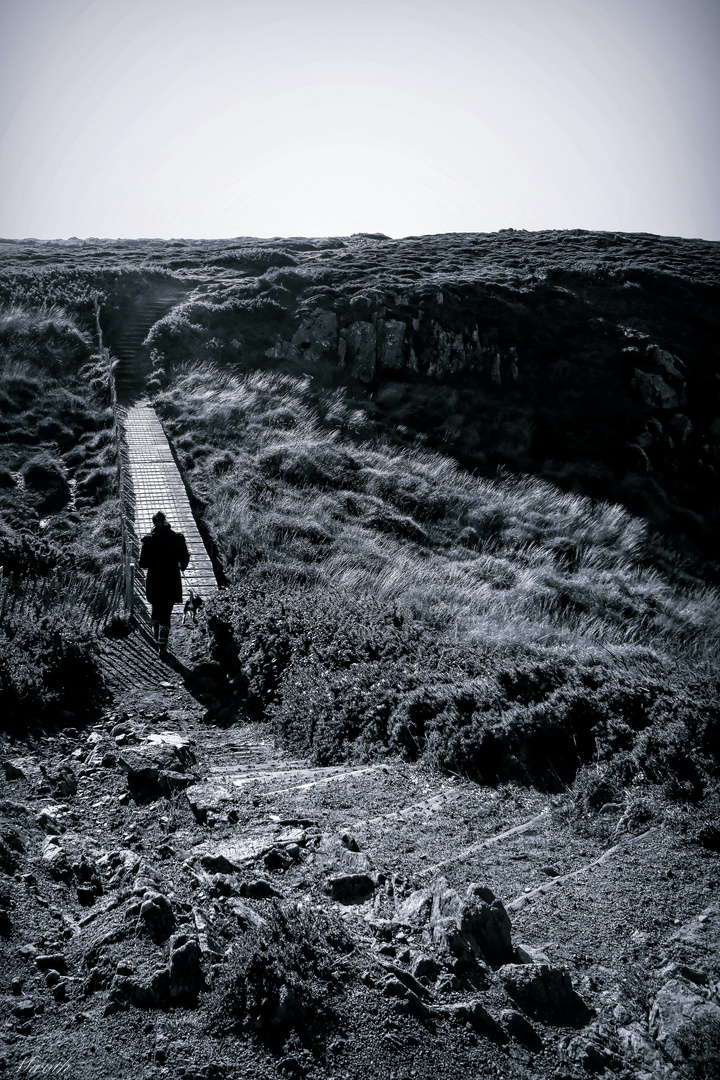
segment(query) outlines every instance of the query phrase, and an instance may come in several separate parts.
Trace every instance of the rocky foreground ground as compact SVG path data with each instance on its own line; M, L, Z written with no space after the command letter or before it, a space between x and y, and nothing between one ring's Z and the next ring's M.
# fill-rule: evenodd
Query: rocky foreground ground
M397 1080L413 1077L572 1077L596 1073L644 1079L717 1076L720 1021L720 876L717 853L685 841L670 817L656 813L642 786L589 818L569 797L512 786L484 787L397 761L317 769L284 757L263 725L239 725L222 730L203 722L203 711L171 668L156 689L120 692L92 728L2 746L0 876L2 1030L0 1068L9 1076L222 1078L263 1077L359 1078L371 1072ZM231 982L249 941L266 940L280 913L290 927L279 985Z

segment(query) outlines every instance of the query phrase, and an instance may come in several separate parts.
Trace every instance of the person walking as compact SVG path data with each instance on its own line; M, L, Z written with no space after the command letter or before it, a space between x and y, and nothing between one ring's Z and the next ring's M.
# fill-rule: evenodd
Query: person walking
M172 529L164 513L159 511L152 517L153 527L152 532L143 537L139 563L140 567L146 570L146 597L151 606L154 633L160 656L164 655L167 650L173 604L182 602L182 588L181 571L185 570L189 562L189 553L184 536Z

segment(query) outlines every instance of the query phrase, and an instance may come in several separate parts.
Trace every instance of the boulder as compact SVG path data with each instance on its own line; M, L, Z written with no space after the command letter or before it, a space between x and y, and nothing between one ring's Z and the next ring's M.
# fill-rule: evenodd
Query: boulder
M305 358L309 360L319 360L325 352L333 351L337 348L338 332L338 322L335 312L320 310L304 320L291 339L291 344L297 349L301 350Z
M40 766L32 758L26 757L19 757L12 759L8 759L3 762L5 776L8 781L13 781L21 779L25 780L34 788L40 787L46 783L46 778Z
M433 904L433 897L430 889L422 889L411 893L397 908L395 914L395 921L401 925L411 927L421 927L429 920Z
M411 963L411 972L416 979L427 979L432 980L436 979L441 969L439 963L432 957L422 953L417 953L413 955Z
M475 1030L497 1043L504 1044L509 1041L506 1033L502 1027L490 1014L478 1000L463 1002L440 1006L433 1009L433 1014L442 1017L464 1024L469 1025Z
M51 834L44 839L42 847L42 857L44 865L55 879L70 882L72 877L72 873L68 856L59 836Z
M139 918L152 938L157 942L165 941L170 935L175 925L175 919L170 901L163 894L147 891L145 895L139 914Z
M118 749L113 739L102 737L92 744L92 748L85 762L86 768L95 768L99 767L112 768L117 765L118 753Z
M509 1034L534 1054L541 1052L544 1044L540 1036L526 1018L521 1013L510 1009L502 1011L501 1018Z
M596 1023L580 1035L565 1039L561 1045L562 1057L572 1066L582 1068L586 1073L606 1075L606 1070L613 1073L622 1067L622 1061L616 1051L617 1041L614 1032L609 1026Z
M508 993L523 1010L549 1023L567 1026L581 1026L589 1021L592 1012L573 988L569 973L564 969L551 967L545 964L508 964L500 968L499 974Z
M162 794L159 783L160 768L153 759L135 750L123 750L118 759L121 767L127 774L128 787L134 798L149 799L157 798Z
M160 879L152 867L146 861L141 861L138 866L132 889L133 895L138 896L142 896L148 892L156 893L159 892ZM125 853L131 857L126 861L137 864L137 856L132 852Z
M673 388L667 384L661 375L648 373L636 368L634 374L635 386L643 401L646 406L664 410L678 408L680 404L677 394Z
M368 874L344 874L329 878L325 887L332 899L346 904L362 903L368 899L373 893L375 886L373 879Z
M413 975L394 964L390 963L384 963L383 967L395 981L399 981L408 990L414 993L421 999L425 999L430 997L430 993Z
M482 959L495 966L515 959L511 941L511 923L502 902L494 898L489 889L486 894L493 898L489 904L477 891L479 886L474 886L469 899L462 899L457 892L449 887L445 878L441 877L432 886L432 907L430 915L430 923L436 945L462 961L467 962L473 959Z
M397 1011L407 1015L411 1015L420 1020L426 1019L433 1015L431 1008L422 1001L419 996L412 991L406 990L403 996L398 998L396 1005Z
M196 938L181 933L172 937L170 944L169 975L169 989L171 1001L195 1001L198 994L205 986L205 981L202 969L200 944Z
M197 759L193 749L191 741L173 732L162 731L150 734L145 741L144 752L148 752L157 760L169 761L163 767L182 771L196 763ZM165 756L169 754L169 759Z
M258 878L251 881L243 883L240 887L240 895L250 899L266 899L274 897L278 897L282 895L272 884L265 879Z
M119 753L118 759L120 766L127 774L129 789L134 798L146 801L159 797L163 793L167 794L191 782L194 778L180 780L179 775L185 773L187 766L195 762L195 756L188 741L170 733L158 733L150 736L139 749L123 748Z
M72 767L68 763L63 763L54 772L48 775L48 779L52 791L55 796L66 797L71 797L76 794L78 785L78 779Z
M59 822L56 816L56 807L44 807L35 818L35 824L47 834L56 836L65 831Z
M620 1049L625 1057L631 1059L635 1066L632 1075L640 1077L644 1080L679 1080L679 1075L671 1063L667 1059L655 1042L640 1023L634 1022L625 1027L618 1028L617 1035Z
M243 930L254 929L262 929L267 925L266 920L256 913L252 907L239 898L229 898L225 908L237 918L240 925Z
M677 1064L690 1061L699 1063L716 1065L720 1073L720 1006L708 995L701 992L699 988L682 979L674 978L665 984L654 1000L649 1016L649 1030L670 1060Z
M51 970L58 972L60 974L66 974L68 970L67 959L63 954L53 953L55 954L44 954L36 956L35 963L39 970L44 972Z
M140 980L132 976L116 976L112 982L104 1015L110 1015L130 1005L140 1009L156 1009L167 1008L170 1002L170 969L166 966L157 970L146 980Z

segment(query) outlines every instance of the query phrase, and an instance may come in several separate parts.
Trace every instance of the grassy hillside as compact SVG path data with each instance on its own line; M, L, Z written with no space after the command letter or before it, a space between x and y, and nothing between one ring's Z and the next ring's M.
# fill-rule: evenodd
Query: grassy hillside
M419 443L451 455L469 469L491 477L498 466L540 476L569 491L622 503L686 549L715 559L720 528L720 353L720 262L717 243L652 236L574 231L529 233L508 230L494 235L459 234L401 239L364 235L343 238L204 241L144 241L6 242L0 245L0 298L46 297L89 319L89 291L102 293L104 324L111 344L142 297L171 284L192 294L148 331L143 358L153 392L166 385L175 367L193 359L209 360L233 371L270 370L307 376L319 392L343 386L356 406L358 433L411 447Z
M96 650L92 633L84 625L88 594L104 582L110 589L118 573L120 525L117 491L115 437L109 405L109 371L93 350L91 338L63 308L16 306L0 309L0 568L0 704L4 730L26 731L40 721L79 716L94 699L101 685L94 660Z
M227 568L229 588L213 606L209 622L216 657L225 675L220 704L228 716L240 709L255 718L269 713L291 747L322 762L397 752L485 781L516 779L556 789L590 763L604 802L633 779L656 780L681 799L699 799L717 777L719 605L716 591L689 578L678 563L672 577L648 565L647 526L619 507L568 494L539 479L502 476L493 481L470 476L445 456L351 439L356 413L336 391L318 401L307 380L267 373L233 376L202 364L180 374L156 403Z

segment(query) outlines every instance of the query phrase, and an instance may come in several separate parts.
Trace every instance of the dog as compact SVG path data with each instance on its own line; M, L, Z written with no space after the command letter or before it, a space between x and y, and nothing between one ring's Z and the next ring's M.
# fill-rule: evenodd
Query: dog
M184 605L183 620L181 625L185 626L195 625L197 612L203 605L202 597L192 589L189 589L187 598Z

